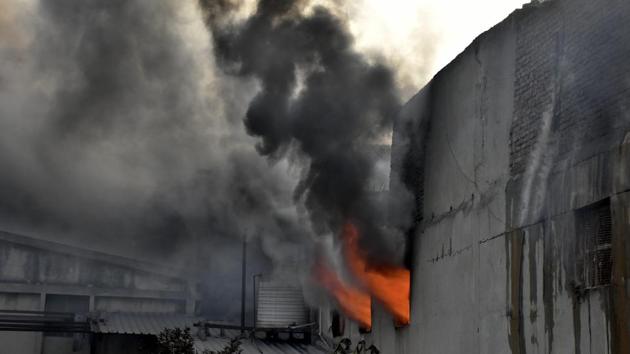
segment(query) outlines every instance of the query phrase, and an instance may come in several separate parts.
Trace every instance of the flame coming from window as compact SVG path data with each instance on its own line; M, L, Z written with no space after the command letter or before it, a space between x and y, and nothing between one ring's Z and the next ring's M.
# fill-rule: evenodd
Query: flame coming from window
M323 262L319 262L315 268L315 276L319 283L331 293L337 301L339 306L346 316L355 321L364 329L371 329L371 299L369 295L363 291L346 284L338 278L335 272L323 264Z
M410 306L409 302L410 286L410 271L402 267L388 266L373 266L369 265L364 255L359 248L358 241L359 234L356 226L350 223L346 223L343 230L343 235L345 246L345 255L348 266L354 275L361 283L393 316L398 325L407 325L410 321Z
M340 308L348 318L358 322L363 329L371 330L371 296L375 297L393 316L397 325L408 325L410 321L410 305L409 301L410 289L410 271L402 267L390 266L376 266L368 264L367 258L358 245L359 231L352 223L348 223L343 227L344 254L348 267L358 282L360 287L356 287L341 280L336 273L321 260L314 267L314 277L336 300Z

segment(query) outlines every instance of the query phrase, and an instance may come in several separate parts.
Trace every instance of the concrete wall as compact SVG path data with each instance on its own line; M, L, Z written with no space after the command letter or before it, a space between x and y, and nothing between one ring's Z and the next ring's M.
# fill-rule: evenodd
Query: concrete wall
M128 259L7 233L0 233L0 309L9 310L57 311L84 314L92 311L119 312L194 313L197 295L192 277L180 276L173 270ZM7 353L25 354L90 353L90 336L68 334L16 332L0 332L0 353L7 349ZM107 344L103 339L99 344L99 349Z
M16 332L0 332L0 345L2 353L23 354L27 354L40 353L41 349L42 333ZM0 294L0 310L7 310L37 311L41 310L40 305L40 294Z
M119 265L114 262L105 260L100 261L78 255L55 251L43 248L36 244L21 244L13 242L0 240L0 281L5 282L65 285L81 285L99 288L109 288L168 291L186 291L186 283L174 277L164 276L134 268L130 266Z
M509 165L508 141L513 107L514 60L516 35L513 21L506 21L478 40L435 78L432 83L404 108L402 119L429 119L428 123L414 125L429 132L416 132L416 137L424 137L425 143L415 144L424 151L415 159L424 159L422 186L418 187L422 194L422 226L413 238L412 307L412 324L395 330L392 319L377 306L374 310L374 328L370 337L384 353L414 353L420 351L430 353L459 353L476 348L482 352L505 352L509 345L504 333L508 325L505 314L506 270L505 243L503 236L505 229L505 187L509 179L505 172ZM393 177L402 163L409 146L400 148L399 142L403 140L398 133L395 138ZM399 121L397 128L405 125Z
M90 297L90 310L113 311L118 298L121 305L118 311L135 308L139 311L153 311L158 306L166 306L164 312L182 312L194 310L194 299L195 295L194 280L181 277L167 270L161 271L158 266L153 267L149 264L93 252L79 250L61 245L13 235L2 234L0 238L0 293L31 294L41 294L78 295ZM147 304L140 304L139 300L146 300ZM124 305L124 299L129 299L128 305Z
M372 333L367 337L385 353L630 353L630 337L627 277L630 273L628 237L630 233L628 208L630 116L630 26L624 25L630 17L630 2L618 0L552 0L529 5L479 37L405 106L395 127L392 155L392 197L399 198L405 181L414 193L413 204L392 202L395 207L394 218L401 212L413 213L416 222L410 242L412 265L411 325L396 329L390 316L375 305ZM609 205L612 215L612 276L610 284L590 288L580 283L577 249L581 209L598 203Z

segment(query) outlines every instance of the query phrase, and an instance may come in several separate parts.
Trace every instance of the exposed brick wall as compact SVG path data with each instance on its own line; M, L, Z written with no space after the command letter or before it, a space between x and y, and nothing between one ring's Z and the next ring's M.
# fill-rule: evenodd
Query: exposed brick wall
M630 28L627 23L630 19L630 3L626 0L578 0L568 1L563 2L564 26L562 45L562 60L560 68L562 86L555 127L558 135L560 154L563 155L613 133L617 128L628 129L628 123L624 116L628 101L630 84Z
M517 30L515 76L514 119L510 135L510 169L511 175L517 175L525 171L527 163L536 143L541 129L543 112L552 108L553 102L553 96L557 89L555 85L557 72L558 52L558 35L561 28L559 19L560 13L558 4L552 1L536 5L528 5L516 15Z
M630 110L630 27L626 24L630 16L630 2L625 0L549 0L540 4L527 6L517 14L517 33L514 122L511 130L510 147L510 171L512 176L518 176L524 172L541 130L543 113L548 111L552 116L552 127L551 144L557 147L557 159L562 159L579 150L586 149L596 141L607 139L617 131L630 129L628 114ZM610 145L619 142L609 141Z

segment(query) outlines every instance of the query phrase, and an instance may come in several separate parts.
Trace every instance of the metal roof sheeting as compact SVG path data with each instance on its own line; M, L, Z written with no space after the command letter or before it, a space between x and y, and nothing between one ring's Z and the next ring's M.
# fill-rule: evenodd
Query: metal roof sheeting
M242 350L242 354L326 354L330 353L330 350L325 350L319 346L313 345L308 345L293 343L275 342L253 339L242 339L240 349ZM219 351L223 349L230 343L230 337L210 337L203 341L195 340L195 349L200 352L207 349L215 351Z
M221 351L229 344L231 339L241 336L241 331L236 329L230 329L208 328L209 336L203 340L197 339L197 327L194 327L194 323L202 321L202 318L178 314L130 313L101 313L91 318L92 333L119 334L157 335L165 328L190 328L195 339L195 349L199 352L206 350ZM273 341L251 338L243 338L240 345L243 354L328 354L330 350L326 350L320 345L308 345L289 342Z
M92 331L96 333L129 334L142 334L157 335L166 328L190 328L194 335L196 329L194 323L201 321L201 318L179 314L134 313L100 313L95 321L92 321Z

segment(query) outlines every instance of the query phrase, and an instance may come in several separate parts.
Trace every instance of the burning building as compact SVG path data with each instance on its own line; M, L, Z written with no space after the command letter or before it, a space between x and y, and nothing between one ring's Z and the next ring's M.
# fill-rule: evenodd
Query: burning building
M1 337L15 353L109 351L155 337L160 329L197 324L199 349L217 350L244 332L263 332L264 339L250 337L244 352L319 352L321 348L308 344L323 337L348 346L347 337L388 354L423 352L450 353L630 353L626 239L630 226L630 63L630 6L626 0L553 0L532 2L480 36L401 109L397 76L385 61L357 51L348 24L331 9L300 0L259 0L243 19L234 14L242 2L203 0L193 3L85 0L80 7L68 1L28 2L5 19L14 28L0 54L10 65L0 66L0 227L0 263ZM387 169L370 150L388 138L392 123L391 172L386 184L372 178ZM282 282L271 268L293 276ZM17 235L41 235L49 241ZM180 267L156 266L155 261Z
M408 241L411 276L409 324L400 326L393 315L377 302L372 303L371 332L364 336L384 353L630 353L628 266L630 223L630 45L630 2L617 0L552 0L529 3L480 36L403 107L395 124L392 156L390 221L394 227L406 224L400 220L403 213L414 213Z

